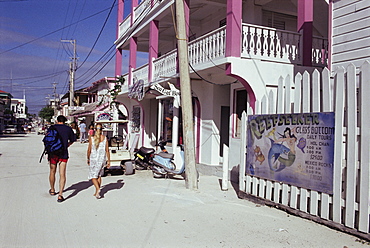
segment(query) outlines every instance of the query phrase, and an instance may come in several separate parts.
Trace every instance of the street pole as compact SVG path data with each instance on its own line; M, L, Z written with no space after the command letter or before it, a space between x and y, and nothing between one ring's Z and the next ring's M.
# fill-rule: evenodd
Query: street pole
M76 46L76 40L61 40L61 42L68 42L72 44L73 46L73 58L71 58L72 60L70 63L70 82L69 99L69 106L74 106L74 101L73 103L74 97L74 88L75 72L77 68Z
M187 37L186 33L184 4L183 0L175 0L176 12L177 39L178 49L179 68L180 84L180 90L182 111L183 123L183 130L185 150L184 152L186 181L186 188L194 190L198 188L198 182L196 166L195 161L194 129L193 118L192 101L190 79L189 70Z

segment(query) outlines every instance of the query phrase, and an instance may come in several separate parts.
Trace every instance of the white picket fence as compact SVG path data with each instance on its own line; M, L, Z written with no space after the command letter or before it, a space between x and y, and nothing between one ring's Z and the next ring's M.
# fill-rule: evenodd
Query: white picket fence
M362 235L369 239L370 188L370 64L367 60L360 68L350 65L346 68L340 67L332 76L329 70L325 68L321 73L316 70L311 75L307 72L295 76L294 81L289 77L279 79L277 96L271 91L268 96L256 104L255 114L307 113L312 112L335 112L335 130L333 194L327 194L274 181L267 180L246 174L246 146L241 148L241 161L239 186L240 192L246 196L268 204L278 206L286 210L335 228L351 233ZM242 144L247 144L247 117L244 113L242 120ZM248 114L252 114L251 109Z

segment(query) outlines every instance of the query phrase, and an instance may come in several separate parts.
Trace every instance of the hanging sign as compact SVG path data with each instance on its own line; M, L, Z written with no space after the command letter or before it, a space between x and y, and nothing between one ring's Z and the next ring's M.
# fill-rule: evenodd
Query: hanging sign
M158 84L151 85L151 87L150 88L155 90L162 94L162 95L171 96L173 97L180 96L180 92L179 90L175 88L175 86L169 83L170 89L166 89L158 83Z
M96 117L95 120L98 121L106 121L113 120L112 115L111 113L103 112L99 113L96 113Z
M144 95L144 81L142 80L138 80L138 82L135 78L133 84L129 89L128 97L131 98L137 98L139 102L140 101L143 99Z
M300 187L330 194L333 194L333 173L334 151L334 133L335 121L333 112L328 112L324 113L287 114L265 115L258 115L248 116L248 125L247 156L246 173L275 181L282 182Z

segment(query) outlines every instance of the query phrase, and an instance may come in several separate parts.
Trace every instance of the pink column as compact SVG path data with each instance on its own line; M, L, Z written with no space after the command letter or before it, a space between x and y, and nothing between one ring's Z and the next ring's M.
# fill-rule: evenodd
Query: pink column
M304 66L312 66L312 46L313 24L313 0L298 0L298 18L297 29L298 31L302 31L302 63Z
M124 6L124 0L118 0L118 4L117 9L118 9L117 14L117 24L116 35L116 39L120 38L119 37L119 28L120 24L123 20ZM122 49L116 49L115 66L115 76L121 75L122 73Z
M153 60L155 60L158 56L159 27L159 22L154 20L155 21L151 21L149 27L149 60L148 77L148 81L152 83L154 69Z
M241 49L242 26L242 0L229 0L227 1L226 26L226 49L225 53L226 57L240 57Z
M129 62L129 69L128 74L129 72L128 79L128 83L130 86L133 82L133 69L137 68L136 67L137 43L137 38L135 37L131 37L130 40ZM138 5L138 0L132 0L131 13L131 27L135 19L134 10Z
M133 71L136 67L137 46L137 37L131 37L130 40L130 44L129 61L129 68L128 83L130 86L133 82Z
M134 14L134 10L138 5L138 0L130 0L132 1L131 12L131 26L133 23L135 18L136 18Z

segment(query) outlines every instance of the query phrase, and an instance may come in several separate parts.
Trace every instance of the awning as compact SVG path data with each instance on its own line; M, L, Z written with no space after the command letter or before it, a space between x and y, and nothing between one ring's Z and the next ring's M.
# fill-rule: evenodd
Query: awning
M99 105L99 102L95 102L93 103L86 103L82 104L83 109L77 110L71 113L71 116L78 117L89 115L94 115L95 111L100 111L108 107L109 105L109 103L105 103L101 105Z

